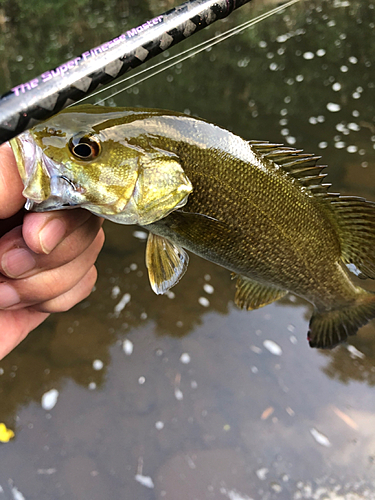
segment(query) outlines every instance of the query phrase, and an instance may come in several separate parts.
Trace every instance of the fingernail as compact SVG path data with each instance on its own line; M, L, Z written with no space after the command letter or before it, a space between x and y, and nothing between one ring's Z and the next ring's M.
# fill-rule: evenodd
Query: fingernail
M15 289L11 286L5 283L1 283L0 286L0 309L5 309L14 305L18 304L20 301L20 299Z
M29 251L23 248L17 248L6 252L2 258L1 263L4 273L8 276L12 278L16 278L35 268L36 262L34 258Z
M64 222L60 219L56 218L47 223L45 227L40 231L39 235L39 239L42 249L45 254L49 254L63 239L65 235L66 231L66 226Z

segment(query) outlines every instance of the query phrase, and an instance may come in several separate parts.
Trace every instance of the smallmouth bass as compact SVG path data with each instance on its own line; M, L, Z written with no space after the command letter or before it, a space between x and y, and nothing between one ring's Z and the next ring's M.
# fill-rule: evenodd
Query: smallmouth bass
M328 191L329 184L324 184L323 166L315 165L319 157L280 145L257 141L246 141L230 132L208 122L175 112L137 108L111 108L81 105L63 111L10 141L23 182L27 208L37 211L53 210L81 206L95 214L123 224L138 224L149 230L146 252L146 263L152 288L157 293L165 293L181 279L188 265L187 250L228 269L237 277L235 301L240 308L255 309L276 301L291 291L314 305L308 336L311 347L332 347L346 339L375 316L375 295L352 284L347 268L361 277L375 279L375 204L358 197L341 196Z

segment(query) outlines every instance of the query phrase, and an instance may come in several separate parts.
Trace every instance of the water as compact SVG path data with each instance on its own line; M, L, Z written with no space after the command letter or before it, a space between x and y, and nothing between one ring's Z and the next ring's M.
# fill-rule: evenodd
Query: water
M279 499L358 500L375 498L375 324L366 325L349 345L325 352L310 349L305 339L311 307L293 295L256 312L241 312L233 305L234 285L227 271L193 256L185 277L167 296L157 296L150 290L144 262L145 240L139 228L106 224L107 242L98 262L99 278L95 293L72 311L53 316L0 364L0 421L15 431L15 439L0 446L0 499L54 500L59 498L101 500L108 498L147 500L258 500ZM375 3L365 0L348 2L315 0L289 10L163 74L114 99L117 105L169 108L203 117L248 138L282 142L323 155L334 190L375 199L374 29ZM73 5L55 1L55 24L43 5L16 3L1 12L0 50L4 77L2 90L36 75L171 7L165 2L81 2ZM196 43L253 15L254 9L247 7L188 42ZM364 283L370 289L375 290L373 283Z

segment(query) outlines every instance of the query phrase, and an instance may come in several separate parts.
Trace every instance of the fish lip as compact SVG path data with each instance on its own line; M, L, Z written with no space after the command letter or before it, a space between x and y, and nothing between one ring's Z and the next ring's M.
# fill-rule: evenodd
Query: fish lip
M41 211L46 211L55 210L61 208L73 208L80 204L75 200L79 194L75 185L67 176L62 174L64 170L64 165L50 158L44 154L43 150L38 144L30 131L26 131L10 141L11 146L15 156L19 172L23 182L24 186L23 194L27 199L25 206L26 210ZM49 182L48 193L46 194L34 189L35 179L37 175L38 169L40 169Z
M10 145L12 149L16 159L17 164L22 180L26 179L31 175L34 170L37 157L37 146L35 141L32 135L29 131L26 131L14 138L10 141Z

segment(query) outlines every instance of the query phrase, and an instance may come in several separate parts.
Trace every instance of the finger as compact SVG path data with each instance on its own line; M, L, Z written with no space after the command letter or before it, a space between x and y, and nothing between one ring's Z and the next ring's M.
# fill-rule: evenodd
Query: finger
M14 156L9 144L4 144L0 146L0 218L3 219L8 218L17 213L23 206L25 202L25 198L22 196L23 184L19 174Z
M82 209L74 209L70 210L65 210L41 213L29 213L25 215L24 220L22 234L27 245L34 253L43 254L48 254L68 236L91 218L96 217L86 210ZM101 225L104 220L99 218Z
M12 230L0 240L0 273L11 278L17 279L34 276L46 270L59 267L75 259L91 245L100 230L102 224L102 220L94 216L90 216L87 221L61 242L54 251L48 255L42 254L37 254L31 251L26 244L22 236L22 229L19 227Z
M67 292L55 298L32 307L36 310L42 312L54 313L67 311L90 295L97 279L97 271L94 265L92 266L86 275L81 280L79 283Z
M57 268L45 271L31 277L16 280L3 277L0 280L0 309L18 309L50 300L69 291L84 277L94 263L105 239L101 230L94 241L84 252L71 262Z
M27 335L27 334L38 326L48 317L49 313L40 312L29 308L27 309L23 309L16 311L0 311L0 360L2 359L23 340Z

